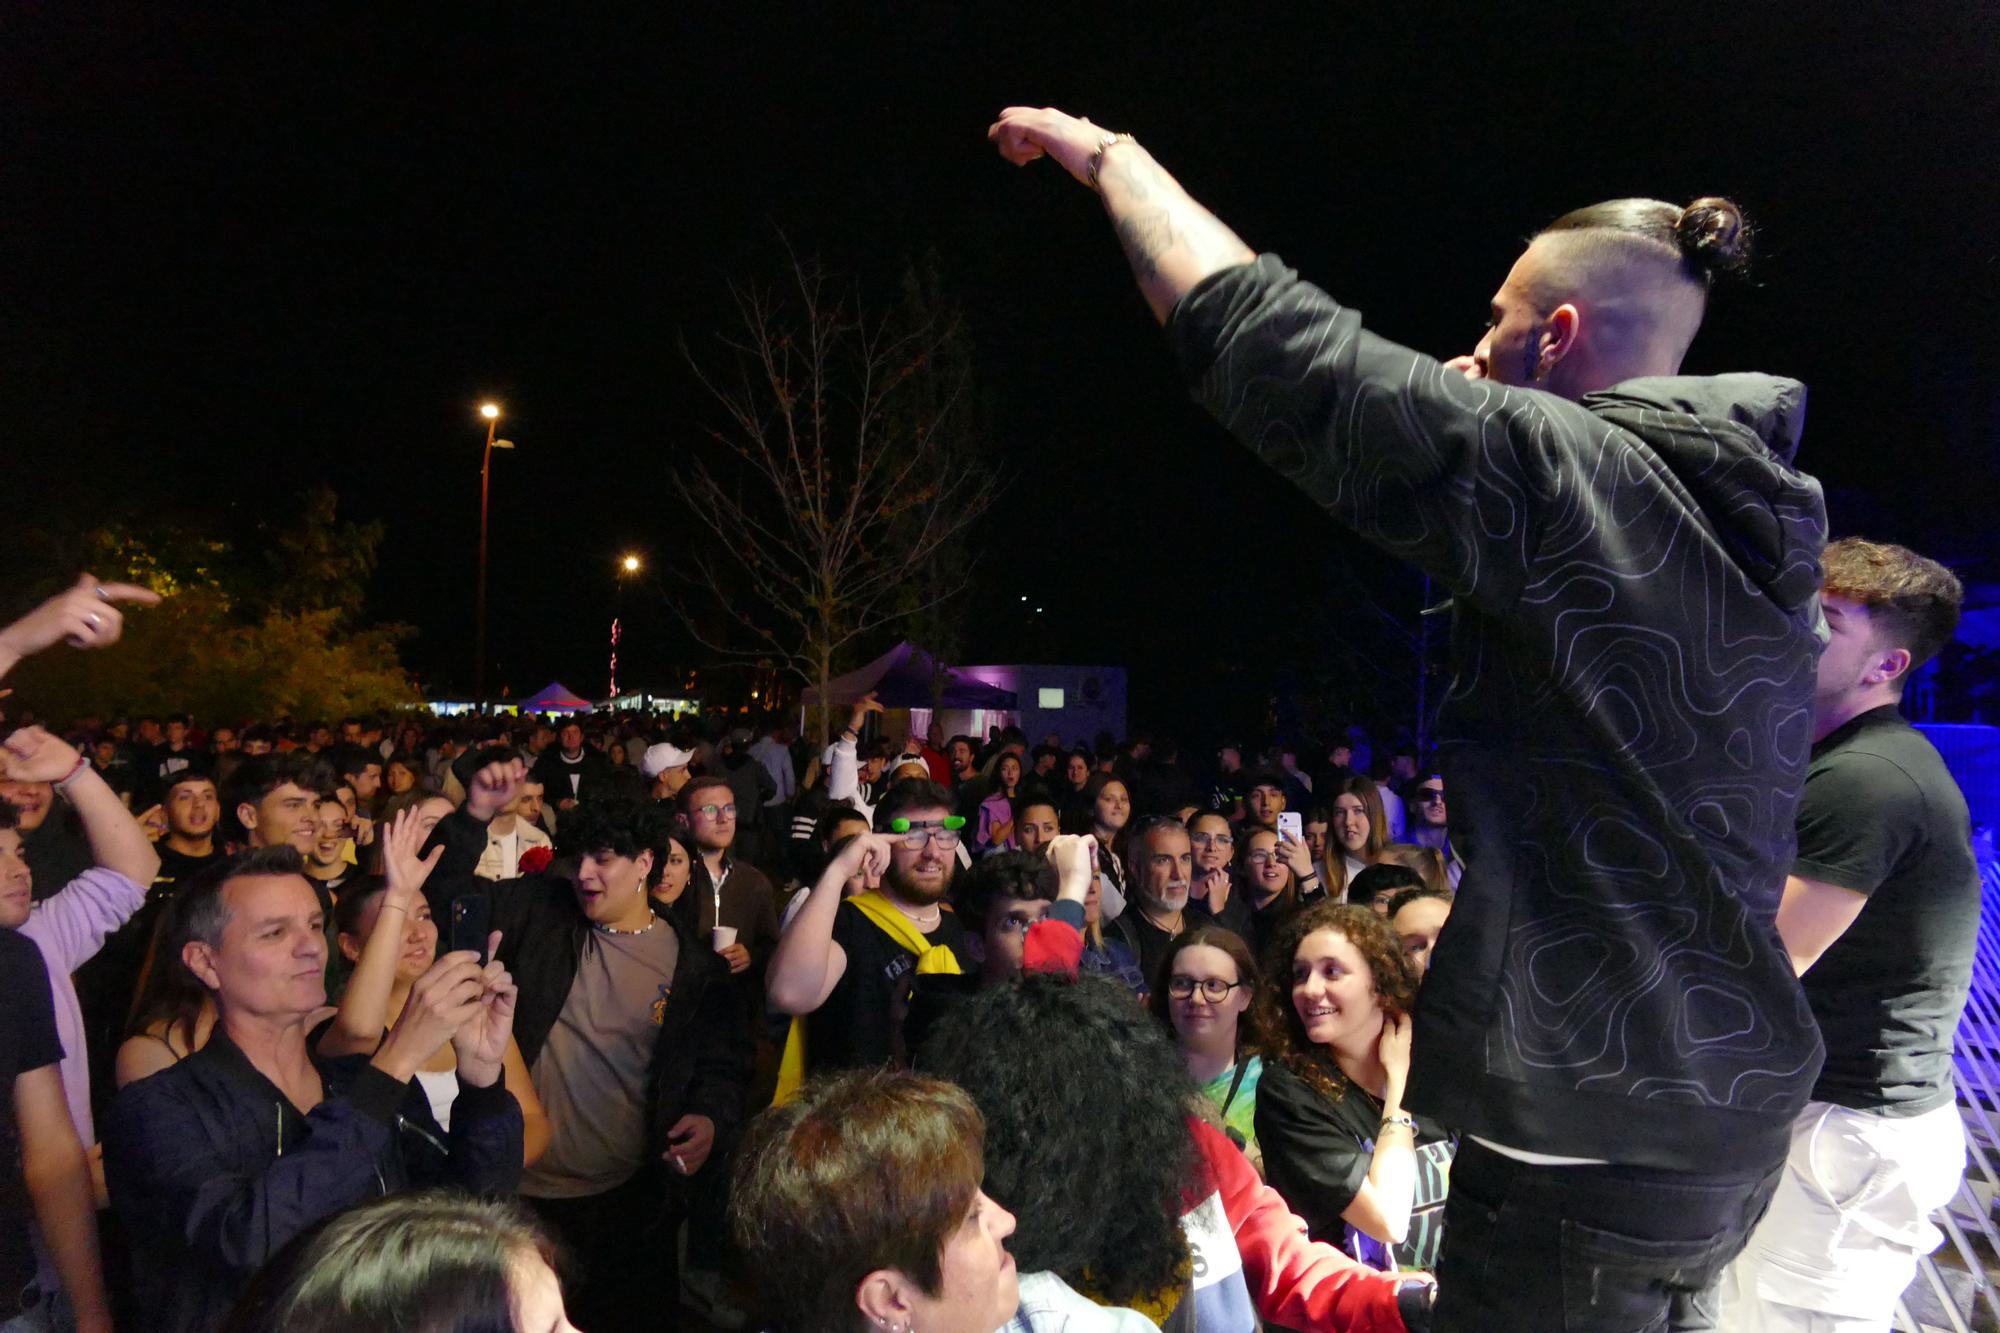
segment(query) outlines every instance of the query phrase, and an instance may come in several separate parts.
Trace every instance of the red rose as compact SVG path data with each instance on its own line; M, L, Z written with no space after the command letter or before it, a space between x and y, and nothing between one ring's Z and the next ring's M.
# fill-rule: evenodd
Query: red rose
M519 873L523 875L540 873L548 869L554 857L551 848L538 846L531 848L521 855L518 866Z

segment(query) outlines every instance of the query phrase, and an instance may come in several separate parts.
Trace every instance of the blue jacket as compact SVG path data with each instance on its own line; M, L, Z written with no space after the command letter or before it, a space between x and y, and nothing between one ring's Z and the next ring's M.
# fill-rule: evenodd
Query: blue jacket
M137 1308L146 1330L210 1330L220 1327L252 1274L299 1233L350 1204L404 1189L448 1184L484 1194L512 1193L521 1176L523 1123L519 1104L501 1081L486 1089L461 1084L448 1134L438 1127L420 1086L395 1080L358 1057L318 1062L327 1097L303 1116L218 1027L207 1046L177 1064L125 1088L114 1101L103 1129L106 1177L112 1205L132 1238Z

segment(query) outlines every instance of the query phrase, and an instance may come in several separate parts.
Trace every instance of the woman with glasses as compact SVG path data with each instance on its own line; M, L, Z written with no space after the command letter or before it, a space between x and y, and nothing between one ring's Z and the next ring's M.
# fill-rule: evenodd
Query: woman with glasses
M1376 1268L1432 1270L1442 1247L1445 1197L1455 1142L1438 1124L1408 1114L1402 1102L1410 1064L1410 1010L1417 989L1405 953L1386 921L1369 908L1325 903L1303 909L1278 928L1265 955L1266 974L1272 977L1255 1011L1264 1062L1254 1121L1268 1179L1306 1222L1313 1239L1329 1241Z
M1151 1004L1154 1013L1172 1034L1194 1083L1214 1106L1225 1133L1262 1174L1263 1162L1255 1131L1255 1108L1262 1067L1261 1057L1248 1050L1252 1026L1248 1017L1258 996L1258 973L1249 949L1240 937L1215 925L1198 926L1176 941L1155 981Z
M1240 887L1235 872L1236 830L1224 814L1215 810L1200 810L1185 821L1194 857L1194 875L1189 898L1190 912L1198 918L1204 918L1246 940L1251 938L1254 927L1249 897Z

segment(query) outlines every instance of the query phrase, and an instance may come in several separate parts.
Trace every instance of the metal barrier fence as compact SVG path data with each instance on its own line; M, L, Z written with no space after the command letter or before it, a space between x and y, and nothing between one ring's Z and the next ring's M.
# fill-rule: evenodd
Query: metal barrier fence
M1955 1081L1968 1147L1967 1171L1957 1196L1933 1217L1971 1280L1970 1310L1963 1307L1936 1255L1923 1258L1912 1291L1926 1286L1952 1333L1972 1333L1982 1305L1986 1316L1976 1327L2000 1329L2000 1296L1986 1267L1988 1256L2000 1256L2000 1237L1993 1220L1993 1204L2000 1187L2000 1039L2000 859L1995 858L1991 830L1984 830L1978 847L1982 882L1982 904L1972 985L1956 1040ZM1896 1328L1911 1333L1938 1326L1930 1318L1920 1323L1911 1311L1908 1292L1898 1306Z

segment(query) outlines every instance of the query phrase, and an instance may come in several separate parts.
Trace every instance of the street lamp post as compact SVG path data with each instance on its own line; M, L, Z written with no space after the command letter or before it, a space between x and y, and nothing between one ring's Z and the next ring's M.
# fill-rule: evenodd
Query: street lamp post
M618 696L617 670L618 646L622 637L622 606L623 590L626 579L640 570L642 566L641 558L635 553L628 553L619 560L617 583L617 599L618 605L610 631L610 645L608 695L612 700Z
M513 449L512 441L496 440L497 422L501 414L498 404L488 402L479 407L480 414L489 425L482 459L475 653L475 696L480 712L485 712L486 688L489 514L491 457L494 449Z

